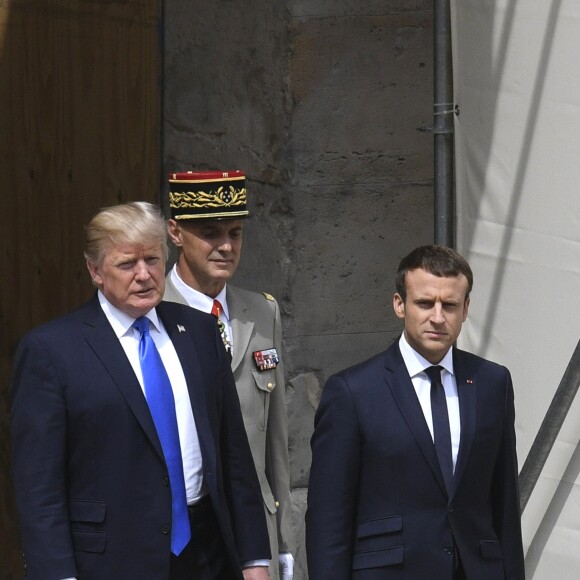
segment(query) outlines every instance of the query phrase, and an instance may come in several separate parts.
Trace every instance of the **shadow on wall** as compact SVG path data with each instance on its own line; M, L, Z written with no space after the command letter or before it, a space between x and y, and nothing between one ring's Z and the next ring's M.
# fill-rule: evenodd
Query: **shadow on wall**
M496 264L486 315L482 318L485 322L477 352L484 354L489 345L505 274L505 258L510 251L518 210L523 193L524 183L537 125L538 113L546 84L547 71L553 47L556 26L561 7L562 0L552 0L548 18L544 32L538 66L534 81L531 101L525 126L520 155L514 175L513 187L509 197L510 201L506 216L504 231L497 253ZM503 28L498 34L491 27L488 31L488 40L483 44L488 53L486 58L479 58L478 76L488 80L488 86L497 87L501 85L504 78L507 52L516 16L517 0L510 0L506 7ZM494 141L494 131L488 131L486 142L480 134L477 139L481 147L480 153L485 159L477 164L482 169L479 173L476 168L471 168L475 182L470 188L474 191L486 191L485 167L492 154L492 145ZM466 229L464 241L466 249L472 248L474 228ZM500 37L498 44L497 57L492 56L492 38ZM487 114L492 121L495 117L495 113L498 104L497 99ZM479 214L479 207L472 208L473 215L469 217L475 221ZM498 100L501 93L495 90ZM498 65L493 67L494 60Z
M534 578L535 572L537 571L542 555L566 504L571 494L575 487L575 483L580 475L580 441L576 446L575 450L546 511L529 547L526 557L526 574L530 579Z

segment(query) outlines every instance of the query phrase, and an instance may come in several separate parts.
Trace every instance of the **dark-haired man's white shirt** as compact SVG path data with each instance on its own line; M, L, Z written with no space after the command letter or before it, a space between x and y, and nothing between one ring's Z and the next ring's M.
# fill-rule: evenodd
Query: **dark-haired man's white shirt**
M433 438L433 425L431 405L431 382L424 370L433 365L409 345L403 332L399 341L399 348L419 401L428 427ZM453 366L452 347L438 364L442 367L441 377L446 399L450 425L452 447L453 469L455 469L460 441L460 417L457 384Z

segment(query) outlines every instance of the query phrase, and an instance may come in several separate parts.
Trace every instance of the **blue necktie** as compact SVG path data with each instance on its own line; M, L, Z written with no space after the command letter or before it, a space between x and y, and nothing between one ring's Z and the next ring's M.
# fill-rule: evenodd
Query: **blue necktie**
M431 403L434 437L434 443L436 452L444 479L448 495L452 493L453 475L452 450L449 418L445 393L441 380L441 366L432 366L424 370L431 382Z
M188 543L191 537L181 453L173 392L168 376L158 351L149 331L149 319L140 316L133 325L140 333L139 356L145 389L145 394L161 444L168 470L172 495L172 517L171 550L175 555L179 555Z

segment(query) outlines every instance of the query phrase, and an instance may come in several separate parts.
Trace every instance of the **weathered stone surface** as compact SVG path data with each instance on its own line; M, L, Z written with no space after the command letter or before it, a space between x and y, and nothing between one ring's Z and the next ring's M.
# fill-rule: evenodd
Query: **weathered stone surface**
M432 166L423 162L430 157L431 139L416 130L431 123L431 93L421 89L431 84L432 74L428 59L432 39L428 14L411 12L370 16L365 13L352 16L296 19L292 24L293 57L289 69L293 105L290 145L295 165L293 176L299 184L323 184L330 190L348 191L354 184L381 184L393 180L405 183L431 180Z
M285 149L287 127L290 117L287 86L288 40L288 17L285 2L275 0L267 3L248 0L211 2L183 0L169 0L165 5L164 135L165 139L165 165L168 171L196 168L243 168L255 181L278 184L284 179L284 163L280 163L280 153Z
M314 372L298 374L288 382L287 389L289 427L289 442L292 488L307 487L311 458L309 441L312 434L314 414L319 401L322 388L322 384Z
M302 580L308 578L306 562L306 557L304 545L305 533L304 514L305 516L307 501L307 490L303 488L299 488L292 491L291 497L292 503L292 528L294 532L297 546L295 557L294 580Z

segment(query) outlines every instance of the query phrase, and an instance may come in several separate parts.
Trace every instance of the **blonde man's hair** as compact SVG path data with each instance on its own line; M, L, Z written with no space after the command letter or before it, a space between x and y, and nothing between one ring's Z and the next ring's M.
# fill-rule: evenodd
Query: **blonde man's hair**
M86 260L99 265L110 246L124 244L160 244L165 260L168 256L167 233L165 221L159 209L153 204L146 202L133 202L104 208L96 214L85 228L86 234L84 255Z

